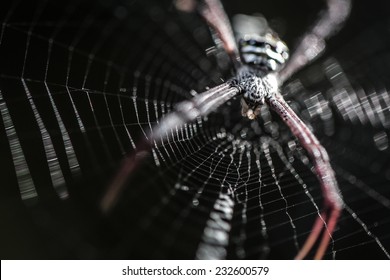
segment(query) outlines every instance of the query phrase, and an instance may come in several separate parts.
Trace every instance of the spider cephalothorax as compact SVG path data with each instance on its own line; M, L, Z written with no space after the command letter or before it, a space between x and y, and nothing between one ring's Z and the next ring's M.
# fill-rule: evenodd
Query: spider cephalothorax
M265 72L250 66L244 66L239 69L237 74L235 78L231 80L231 85L235 87L239 90L242 95L242 99L241 103L242 107L242 115L250 119L254 119L259 113L259 106L264 104L266 98L268 98L278 90L278 83L276 75L272 72L265 74Z

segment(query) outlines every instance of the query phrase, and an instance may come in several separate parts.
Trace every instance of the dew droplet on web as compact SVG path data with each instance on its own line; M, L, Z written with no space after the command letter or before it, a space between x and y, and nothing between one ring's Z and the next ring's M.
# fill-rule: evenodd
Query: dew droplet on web
M387 134L383 131L374 135L373 139L378 150L383 151L387 149L388 149L389 143Z
M193 199L192 204L193 206L197 207L199 204L199 200L197 199Z

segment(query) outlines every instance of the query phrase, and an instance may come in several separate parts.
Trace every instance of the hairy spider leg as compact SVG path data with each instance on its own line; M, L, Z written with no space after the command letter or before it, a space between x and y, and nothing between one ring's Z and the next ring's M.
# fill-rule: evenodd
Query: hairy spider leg
M309 154L314 164L315 169L315 173L321 185L324 202L322 213L317 217L310 234L305 243L297 255L295 259L303 259L314 245L318 238L323 227L325 228L320 244L315 255L316 260L322 258L329 244L333 231L334 231L343 206L343 202L333 170L330 164L329 158L325 149L320 143L316 137L304 123L295 113L286 102L280 93L276 93L264 101L280 116L290 129L294 136L296 136L300 143ZM328 212L330 213L328 217Z
M222 42L224 49L229 56L236 70L240 68L242 65L235 37L233 34L232 27L220 1L218 0L202 0L199 6L199 12L204 19L208 24L216 33Z
M177 104L175 110L164 117L148 134L137 146L137 149L124 158L119 169L111 183L109 185L106 192L102 198L100 207L104 213L109 212L117 201L125 186L129 178L137 169L148 155L153 146L157 147L161 143L168 138L168 132L177 127L193 121L200 117L207 116L210 112L214 111L222 105L239 94L239 91L236 87L232 86L230 82L226 82L194 97L190 100L183 101Z
M322 55L326 45L325 40L336 34L338 30L342 27L345 21L349 16L351 8L351 0L327 0L327 8L320 12L319 18L312 27L304 34L284 68L279 73L279 82L282 84L298 71Z

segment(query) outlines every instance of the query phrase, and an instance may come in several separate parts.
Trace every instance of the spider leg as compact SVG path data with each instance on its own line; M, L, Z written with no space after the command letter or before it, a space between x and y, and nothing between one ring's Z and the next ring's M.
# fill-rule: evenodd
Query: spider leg
M337 33L344 23L350 13L351 5L351 0L327 0L327 9L321 12L319 19L310 30L305 33L296 48L293 54L285 66L280 72L280 84L282 84L294 74L302 68L320 56L323 52L325 48L325 40Z
M292 133L296 136L302 146L309 154L313 161L316 175L320 183L322 190L324 202L323 211L316 219L311 233L300 251L297 255L295 259L303 259L314 245L318 238L323 227L325 228L319 247L316 252L315 257L317 260L322 258L329 244L332 235L343 207L343 202L333 169L330 164L329 158L327 153L316 137L296 114L286 102L280 93L276 94L266 99L266 103L280 116L290 129Z
M224 49L229 56L233 64L237 70L241 65L241 63L237 45L236 40L233 34L232 28L228 18L223 8L222 3L218 0L201 0L199 6L199 11L201 15L208 24L213 30L221 41Z
M231 85L230 82L226 82L203 93L199 94L192 99L178 103L175 110L167 115L148 133L147 137L141 140L135 151L131 153L124 158L118 171L108 188L101 201L100 206L103 212L107 213L116 203L128 180L130 175L134 173L149 153L152 148L167 139L168 133L177 127L190 122L199 117L206 116L213 111L232 98L238 95L239 90Z
M327 225L327 229L328 230L324 231L322 239L315 256L314 259L322 259L322 258L325 253L327 248L330 241L331 235L328 233L334 231L337 224L337 222L341 212L341 209L333 209L330 214Z
M304 244L297 255L296 254L295 259L302 259L307 255L318 239L324 226L324 220L326 220L326 212L323 212L319 215L323 218L321 219L317 218L313 226L310 234L307 238Z

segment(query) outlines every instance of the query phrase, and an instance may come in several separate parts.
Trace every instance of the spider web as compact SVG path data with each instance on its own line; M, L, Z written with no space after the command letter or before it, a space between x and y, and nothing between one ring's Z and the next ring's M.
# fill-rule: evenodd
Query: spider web
M250 121L240 117L239 99L233 100L211 115L168 132L170 139L155 149L131 178L117 205L108 216L101 213L99 203L122 158L135 149L137 141L179 102L219 84L231 76L228 68L221 69L212 47L213 43L208 29L196 14L177 12L171 1L102 1L14 1L1 3L0 63L0 110L1 246L2 258L146 258L251 259L255 258L288 259L293 258L309 233L322 205L320 188L307 155L277 116L263 106L260 120ZM346 205L325 258L346 259L390 259L390 194L388 186L390 178L389 154L390 102L388 69L390 65L390 23L380 6L375 8L371 1L359 1L354 8L348 25L330 44L324 57L292 78L283 90L286 100L314 131L329 153ZM320 8L307 1L264 3L264 9L241 0L239 8L234 2L225 3L229 14L262 10L291 46ZM307 14L307 21L293 17L298 13Z

